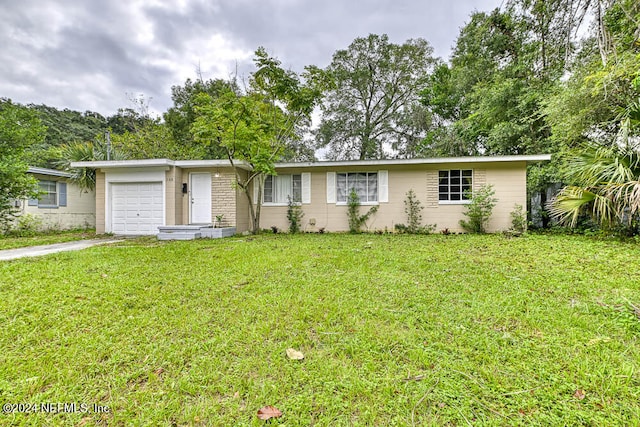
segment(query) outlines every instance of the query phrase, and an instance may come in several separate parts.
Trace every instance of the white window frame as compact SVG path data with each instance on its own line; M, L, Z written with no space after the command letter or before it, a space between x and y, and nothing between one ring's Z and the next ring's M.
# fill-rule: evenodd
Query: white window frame
M271 190L272 192L272 201L273 199L273 194L278 182L283 179L291 179L291 187L292 193L294 189L294 177L298 177L299 183L299 198L294 199L294 202L301 204L310 204L310 173L294 173L292 174L288 174L270 175L265 177L265 181L263 186L262 201L263 206L288 206L288 200L267 202L265 200L267 185L267 180L271 180L272 184ZM289 195L293 197L293 193Z
M470 172L471 183L467 186L469 191L473 191L473 186L474 176L473 169L451 169L447 170L438 170L438 203L441 205L453 205L468 204L472 201L469 199L465 199L463 185L462 181L465 174L465 172ZM456 192L452 193L451 190L452 185L457 185L451 183L451 171L458 171L460 174L460 192ZM448 199L446 200L440 200L441 194L443 194L440 188L446 185L448 188L447 193ZM447 183L443 185L441 182L441 172L447 172ZM460 200L451 200L451 194L460 194Z
M38 207L47 208L51 208L58 207L58 187L56 181L44 180L40 180L38 183L39 189L42 193L38 199ZM53 196L53 203L44 203L43 200L44 197L50 197ZM53 188L53 191L50 190Z
M362 174L366 174L367 178L367 189L365 192L368 196L369 192L368 187L369 179L369 175L374 174L376 175L376 190L375 194L376 200L365 200L367 201L360 200L360 204L363 206L367 206L378 205L380 202L380 171L368 171L364 172L336 172L335 183L335 189L336 205L348 205L348 192L345 192L346 196L344 201L339 200L339 193L338 188L340 179L340 175L345 175L345 181L348 187L349 175Z

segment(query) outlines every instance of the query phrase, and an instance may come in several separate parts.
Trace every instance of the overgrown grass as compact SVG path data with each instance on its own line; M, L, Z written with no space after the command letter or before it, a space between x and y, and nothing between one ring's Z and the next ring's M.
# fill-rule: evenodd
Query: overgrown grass
M165 243L143 240L0 264L0 403L74 402L109 406L111 414L0 414L0 425L83 425L104 419L108 425L265 425L255 416L259 408L273 404L285 414L270 425L638 425L640 421L640 321L632 306L640 306L640 248L636 245L597 241L579 236L531 236L509 240L501 236L274 235L257 237ZM284 353L290 346L305 353L304 361L289 361Z
M94 229L87 230L83 229L81 230L74 230L36 233L35 235L26 237L20 237L8 236L0 234L0 250L8 249L12 249L24 247L50 244L61 243L72 241L87 239L93 239L101 237L102 235L97 236Z

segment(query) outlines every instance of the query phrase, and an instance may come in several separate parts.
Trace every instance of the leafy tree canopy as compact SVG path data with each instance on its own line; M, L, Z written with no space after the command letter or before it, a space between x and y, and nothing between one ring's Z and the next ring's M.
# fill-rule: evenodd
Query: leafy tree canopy
M390 155L410 157L415 153L414 147L424 136L430 125L430 116L418 102L418 95L435 63L432 57L432 47L423 39L409 40L402 44L391 43L386 35L371 35L365 38L356 38L347 49L336 51L331 63L324 72L331 85L327 91L325 101L322 105L322 119L316 134L318 147L328 150L327 156L332 159L368 159L383 158Z
M2 99L0 103L0 228L5 232L16 212L14 201L27 198L37 194L35 180L26 174L28 167L24 153L34 144L40 143L43 139L46 130L34 111L19 105L13 104L10 100Z
M311 113L319 99L321 91L314 76L316 72L310 68L302 77L291 71L282 69L280 61L269 56L263 48L259 48L255 54L256 71L251 75L248 88L244 93L229 88L214 97L206 93L200 93L195 98L195 110L197 116L192 127L193 138L207 147L214 146L222 148L235 170L236 183L248 199L253 231L258 233L259 229L262 187L265 175L275 175L274 163L281 159L289 142L300 138L296 131L302 123L309 122ZM235 160L241 160L249 164L251 169L247 174L236 164ZM251 189L257 185L258 200L254 200Z

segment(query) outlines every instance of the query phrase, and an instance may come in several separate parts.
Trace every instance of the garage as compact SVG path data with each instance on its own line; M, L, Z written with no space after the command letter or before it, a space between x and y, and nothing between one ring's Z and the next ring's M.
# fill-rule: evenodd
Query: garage
M127 183L111 183L111 232L115 234L144 235L154 235L158 233L158 226L164 225L163 182L129 182Z

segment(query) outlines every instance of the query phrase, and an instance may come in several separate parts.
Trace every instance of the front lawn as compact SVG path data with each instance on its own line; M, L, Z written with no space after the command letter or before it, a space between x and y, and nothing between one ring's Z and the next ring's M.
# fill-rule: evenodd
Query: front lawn
M18 237L8 236L0 234L0 250L11 249L33 246L52 244L88 239L93 239L98 238L101 236L96 236L95 231L91 229L89 230L76 230L49 232L37 233L35 235L26 237Z
M192 425L199 426L266 425L255 413L266 404L282 410L283 416L266 424L341 426L354 425L638 425L640 421L640 311L640 274L638 245L598 241L579 236L533 236L509 239L499 236L472 236L277 235L182 242L156 242L148 239L37 258L0 263L0 403L73 403L89 405L89 412L61 413L0 414L0 425L92 425L103 419L109 425ZM286 358L288 347L304 353L302 362ZM109 408L109 414L90 413L94 404Z

